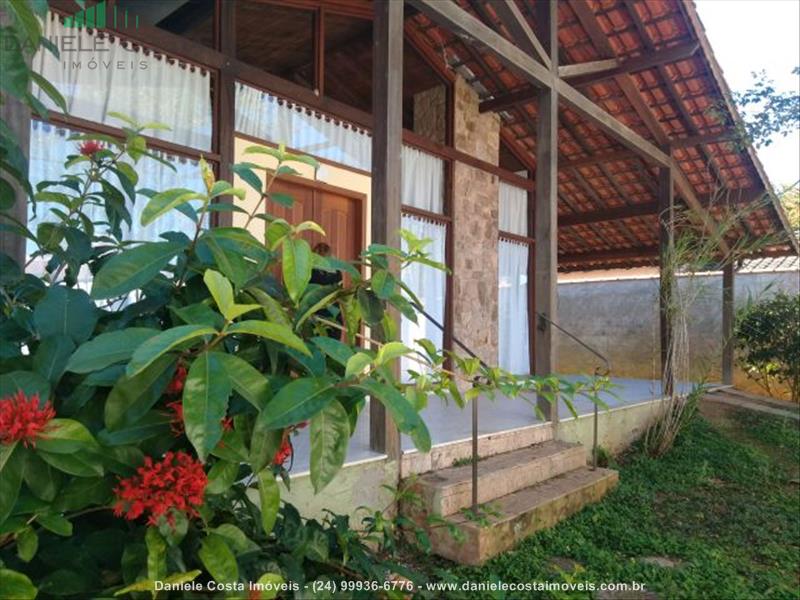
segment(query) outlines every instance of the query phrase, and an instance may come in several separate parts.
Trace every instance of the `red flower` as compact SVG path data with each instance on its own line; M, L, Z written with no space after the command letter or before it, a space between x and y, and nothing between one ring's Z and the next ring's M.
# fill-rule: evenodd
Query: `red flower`
M41 408L39 393L27 398L23 391L19 390L14 396L8 396L0 401L0 443L8 445L21 440L25 446L34 446L36 438L44 431L49 421L55 417L55 411L49 401Z
M105 148L101 142L94 140L87 140L80 144L78 149L81 154L90 158L91 158L98 152Z
M177 367L172 379L166 389L166 393L172 395L179 395L183 390L187 374L187 370L185 366L180 363Z
M166 452L161 462L154 462L151 457L146 457L144 466L140 467L134 475L128 478L120 479L119 484L114 490L117 500L114 509L114 514L119 517L124 515L127 520L134 520L143 515L148 515L148 524L156 525L160 517L165 516L170 524L174 523L174 510L192 517L198 516L197 508L203 504L205 487L209 481L201 463L185 452Z
M284 431L284 432L280 448L276 453L273 459L273 464L277 466L281 466L293 455L293 449L289 437L288 430Z

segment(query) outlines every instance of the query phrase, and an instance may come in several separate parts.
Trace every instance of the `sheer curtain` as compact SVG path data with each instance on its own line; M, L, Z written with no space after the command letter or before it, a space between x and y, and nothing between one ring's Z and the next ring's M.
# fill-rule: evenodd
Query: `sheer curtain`
M321 158L326 158L357 169L369 170L371 165L371 136L365 131L329 118L300 105L295 104L241 83L236 84L236 104L235 127L236 131L278 144L282 143L293 149Z
M141 123L159 122L168 126L171 130L148 130L146 135L203 150L211 149L212 117L210 75L206 72L139 48L128 47L118 40L83 29L65 28L55 14L49 12L44 23L44 35L62 48L59 59L41 48L33 58L33 68L55 86L64 97L70 114L93 121L120 127L122 122L109 115L110 111L121 113ZM36 96L49 108L56 108L52 101L35 85Z
M500 238L498 250L498 270L499 278L498 301L498 323L499 363L501 367L515 374L526 374L530 373L529 354L528 282L528 269L529 249L526 244ZM499 227L501 231L527 236L527 190L501 182L499 188Z
M63 165L68 155L77 153L78 142L67 140L75 132L38 121L32 120L31 127L29 178L34 189L39 182L57 180L65 173ZM150 189L158 192L169 188L182 187L198 191L205 190L197 161L160 153L161 158L168 160L175 170L149 158L143 158L134 166L140 178L136 189ZM173 230L184 231L193 229L194 225L190 219L177 211L171 211L146 227L142 227L140 221L141 212L148 200L147 196L137 195L136 202L129 208L132 218L132 226L122 226L126 239L141 241L156 240L162 232ZM55 220L49 208L56 207L54 203L38 202L35 207L29 203L28 228L35 233L39 223ZM91 205L86 208L86 215L94 221L106 221L104 207ZM85 164L72 166L68 172L75 173L85 168ZM27 250L30 255L36 248L34 243L29 240ZM114 175L109 178L114 182Z
M440 158L407 146L403 146L401 155L402 173L402 204L436 213L444 213L444 161Z
M444 272L425 265L413 264L403 270L402 279L419 298L425 310L440 323L444 323L446 276ZM418 237L433 240L426 248L431 259L440 262L445 263L445 250L446 228L443 224L411 215L403 215L401 223L402 228L408 230ZM417 324L404 317L401 321L401 340L414 349L416 340L423 338L429 339L437 348L441 348L443 343L443 333L422 315L418 315ZM405 373L409 369L420 372L424 368L421 364L406 358L401 358L401 371L406 379Z

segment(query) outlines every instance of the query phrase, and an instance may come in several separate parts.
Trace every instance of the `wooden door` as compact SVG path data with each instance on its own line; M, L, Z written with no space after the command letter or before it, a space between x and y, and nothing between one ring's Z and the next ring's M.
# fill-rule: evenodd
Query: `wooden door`
M292 177L276 180L272 188L273 192L291 196L295 202L291 208L282 206L274 202L269 202L267 210L273 216L282 218L295 225L307 220L315 221L326 231L326 237L310 231L302 235L313 246L322 240L331 246L332 255L343 260L356 260L363 249L364 239L363 233L364 229L363 213L365 198L359 194L327 185Z

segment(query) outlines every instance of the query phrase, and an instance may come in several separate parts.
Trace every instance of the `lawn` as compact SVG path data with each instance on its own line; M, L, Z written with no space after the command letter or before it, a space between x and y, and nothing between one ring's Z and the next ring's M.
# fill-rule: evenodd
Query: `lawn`
M543 581L642 582L650 593L646 597L743 599L800 598L800 487L797 480L800 455L800 439L797 422L741 411L714 415L713 422L698 414L666 456L654 460L636 449L609 465L620 470L620 486L601 503L590 507L552 529L541 532L480 568L456 567L448 563L425 561L432 579L518 582ZM667 559L670 566L652 565L652 558ZM641 593L605 597L624 598L643 597ZM591 597L581 593L546 597Z

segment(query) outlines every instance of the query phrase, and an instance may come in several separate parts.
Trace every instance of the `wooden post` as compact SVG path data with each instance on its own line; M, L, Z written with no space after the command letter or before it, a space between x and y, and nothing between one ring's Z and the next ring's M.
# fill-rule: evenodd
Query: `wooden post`
M675 375L673 367L671 354L673 310L669 307L673 301L673 289L676 284L674 270L674 204L672 171L670 167L659 168L658 177L659 228L659 257L660 279L659 302L660 337L660 355L662 390L664 394L671 395L674 388Z
M233 183L234 174L231 167L235 160L235 78L228 62L219 70L215 95L215 111L214 138L215 148L220 156L218 178ZM219 13L219 40L220 50L227 56L235 56L236 48L235 31L235 2L221 2L218 7ZM220 211L214 213L213 225L222 226L231 226L233 222L233 211ZM223 202L234 202L230 196L222 197Z
M0 106L0 117L9 127L27 161L30 155L30 140L31 114L28 106L13 97L6 95ZM11 257L22 267L26 261L26 238L9 231L3 231L0 235L0 251ZM14 205L3 213L22 223L27 223L27 213L28 199L25 190L8 176L3 179L10 182L14 191ZM0 25L8 26L11 20L6 7L0 5ZM0 223L7 221L0 215Z
M725 385L733 385L734 361L734 351L735 347L734 338L734 330L735 308L734 297L735 293L734 282L734 273L735 273L733 261L725 264L723 268L722 283L722 335L723 339L722 354L722 383Z
M557 189L558 100L556 87L541 89L538 95L537 152L535 181L536 187L534 215L535 262L534 281L534 304L536 312L557 323L557 204L558 200ZM553 326L545 319L532 315L537 328L534 340L534 375L548 375L556 372L556 349L553 343ZM557 29L557 6L555 0L535 4L543 18L536 20L545 26L544 44L550 56L551 71L557 74L558 62ZM538 405L546 418L554 423L558 421L557 406L553 406L545 399L539 398Z
M371 193L372 203L371 232L372 242L398 247L401 214L402 95L403 25L403 3L392 0L378 0L374 3L373 42L373 111L372 172ZM373 450L387 454L391 458L399 458L400 450L399 433L380 402L373 398L370 404L370 445Z

